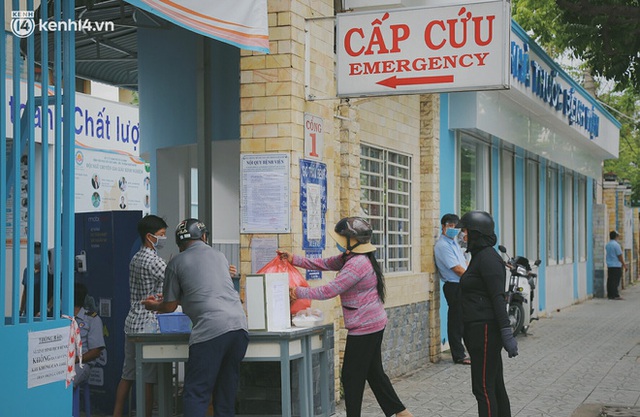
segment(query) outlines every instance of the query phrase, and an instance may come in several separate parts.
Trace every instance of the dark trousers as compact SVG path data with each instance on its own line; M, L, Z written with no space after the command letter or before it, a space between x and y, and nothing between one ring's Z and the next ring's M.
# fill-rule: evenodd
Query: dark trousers
M510 404L503 378L503 366L501 352L503 346L499 329L496 323L470 323L466 322L464 329L465 342L471 358L472 391L477 400L479 417L511 417Z
M614 299L620 296L618 291L618 287L620 283L622 275L622 267L608 267L607 291L607 295L609 299Z
M447 320L448 318L447 329L451 354L454 362L462 361L465 357L465 348L463 344L463 323L462 316L461 293L459 283L450 282L446 282L443 286L444 295L448 305L448 309Z
M194 344L189 347L189 357L186 367L183 401L184 405L184 417L205 417L213 393L213 412L216 417L235 417L235 402L238 385L240 364L245 355L249 340L247 331L242 330L229 332L208 341Z
M341 379L343 385L345 400L345 405L347 417L360 417L365 381L369 383L378 403L386 416L390 416L400 412L406 408L399 399L390 381L383 368L381 354L381 348L384 330L372 334L356 336L347 335Z

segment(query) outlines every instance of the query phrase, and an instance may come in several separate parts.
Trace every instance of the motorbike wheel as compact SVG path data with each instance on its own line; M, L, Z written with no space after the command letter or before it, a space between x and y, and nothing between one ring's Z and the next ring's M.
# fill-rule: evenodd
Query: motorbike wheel
M522 330L524 325L524 310L523 305L519 302L512 302L509 306L509 310L508 312L511 325L513 332L514 337L519 334Z

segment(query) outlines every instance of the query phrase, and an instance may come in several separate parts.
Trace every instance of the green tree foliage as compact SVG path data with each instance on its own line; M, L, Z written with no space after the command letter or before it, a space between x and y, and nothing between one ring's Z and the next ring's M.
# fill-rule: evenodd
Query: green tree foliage
M611 113L621 122L619 151L619 155L618 159L605 161L604 166L604 173L615 173L620 181L627 181L631 184L632 192L631 200L634 206L640 205L640 99L636 93L629 89L621 93L613 93L604 94L600 99L603 104L609 108Z
M512 0L512 16L551 57L557 58L568 51L574 57L584 62L582 66L592 74L615 82L614 91L601 94L598 98L621 123L618 159L604 161L604 173L615 173L620 181L630 181L632 189L632 200L634 205L640 205L640 0ZM574 77L580 70L565 68Z
M616 81L616 90L620 91L631 87L640 96L640 0L512 0L512 16L523 28L533 34L534 40L548 50L551 56L558 56L560 52L568 50L577 58L582 59L595 77L599 76Z

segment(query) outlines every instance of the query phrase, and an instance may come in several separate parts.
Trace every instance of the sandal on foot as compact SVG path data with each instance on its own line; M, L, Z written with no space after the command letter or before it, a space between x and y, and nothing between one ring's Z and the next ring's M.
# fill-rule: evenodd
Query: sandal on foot
M456 360L455 362L456 364L471 365L471 361L470 358L466 357L466 358Z

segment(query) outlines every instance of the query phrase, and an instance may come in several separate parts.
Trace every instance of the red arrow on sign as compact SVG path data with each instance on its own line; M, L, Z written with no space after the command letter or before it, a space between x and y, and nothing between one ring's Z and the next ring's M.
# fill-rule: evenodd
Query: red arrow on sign
M454 75L445 75L443 76L430 76L420 77L398 78L395 76L382 80L376 83L378 84L395 89L397 86L408 85L430 84L449 83L454 82Z

